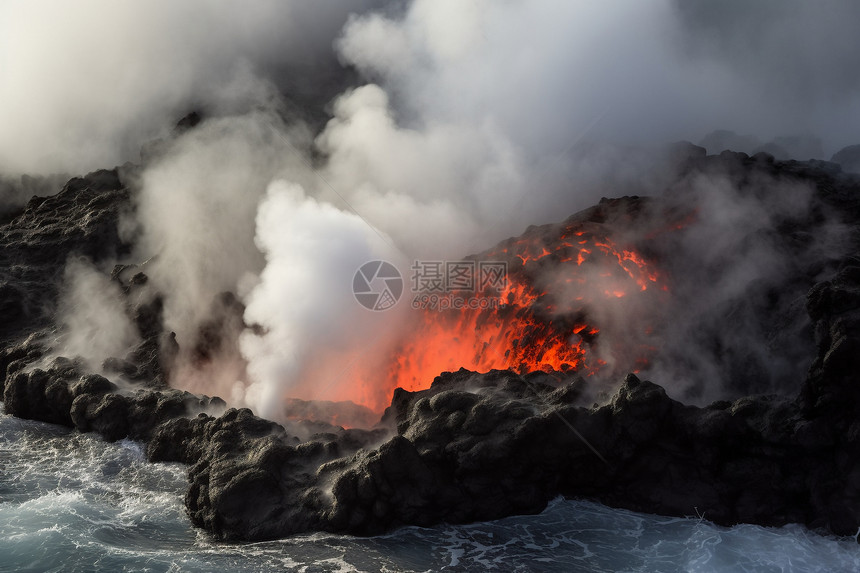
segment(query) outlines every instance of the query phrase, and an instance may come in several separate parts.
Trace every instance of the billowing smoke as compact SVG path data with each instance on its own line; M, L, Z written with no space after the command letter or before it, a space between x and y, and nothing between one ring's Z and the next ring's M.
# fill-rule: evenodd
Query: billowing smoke
M264 259L254 242L256 208L270 182L277 177L290 172L294 178L302 176L303 164L295 158L303 135L298 128L288 132L274 112L260 111L210 120L173 141L141 176L135 216L139 221L138 256L143 259L155 256L149 273L162 290L172 294L167 302L168 327L182 339L192 336L194 327L204 319L213 294L235 290L263 269Z
M839 221L839 217L820 202L812 185L768 173L767 168L738 176L729 165L725 170L715 169L690 174L677 182L667 198L695 208L695 221L679 234L680 244L675 244L666 259L673 286L672 306L668 310L669 324L658 344L659 357L652 371L655 379L663 378L687 386L688 391L702 401L754 392L793 393L803 380L814 355L812 331L805 308L808 288L834 272L833 261L847 251L850 233Z
M152 258L146 271L157 291L165 294L164 311L165 328L175 333L182 352L175 367L174 379L184 388L227 396L245 368L239 352L217 352L203 363L198 360L202 326L210 320L215 302L222 293L234 293L241 297L250 293L266 263L254 241L257 207L271 181L287 174L300 181L307 170L302 162L308 138L302 125L285 126L274 109L265 107L239 115L211 119L163 146L159 155L141 175L134 217L127 225L136 236L138 261ZM265 93L268 87L261 84L260 89ZM235 332L225 334L235 337Z
M397 260L458 258L484 249L531 224L558 220L604 196L657 193L671 179L653 152L632 149L681 139L698 140L715 129L729 129L762 142L805 133L820 138L821 153L833 153L858 133L858 80L843 71L856 68L855 7L829 4L822 8L797 1L767 3L751 8L735 3L534 1L522 2L427 0L323 4L265 1L224 6L203 2L120 3L90 0L82 4L3 3L0 12L4 81L0 87L0 171L13 174L82 170L138 159L138 149L147 139L162 138L137 182L136 210L126 229L136 239L135 262L146 260L152 288L165 296L164 320L182 349L172 383L234 399L276 418L282 397L352 399L375 407L385 401L348 386L356 368L374 369L401 323L398 313L367 314L347 288L358 265L375 258ZM743 256L715 285L714 299L690 311L698 321L748 282L773 280L788 272L766 243L752 247L731 243L733 228L747 228L759 209L728 192L700 239L701 245ZM201 370L200 334L222 293L234 293L244 306L244 330L231 351L207 357ZM191 108L203 112L204 122L184 134L171 133L171 125ZM690 183L701 189L724 185L717 179ZM681 327L666 345L689 340Z
M0 3L0 66L4 71L0 89L0 172L11 174L29 173L84 172L137 159L141 143L164 134L173 122L191 106L204 105L214 110L230 109L249 100L247 69L280 74L276 79L300 98L312 98L338 88L327 84L334 61L330 43L351 11L365 9L374 3L364 0L322 4L272 0L256 0L250 5L228 4L217 5L201 0L177 3L166 0L118 2L107 0L84 0L73 4L48 0L16 0Z
M126 303L117 283L111 281L109 276L93 266L85 259L72 258L67 262L64 272L63 288L58 311L58 322L60 326L60 345L66 355L81 360L92 370L100 372L103 361L111 357L124 356L139 340L138 331L125 312Z
M659 279L647 291L628 281L621 285L601 267L574 268L575 276L586 285L573 282L565 290L563 278L571 275L570 267L549 268L540 279L552 288L552 303L560 307L586 293L586 317L601 330L592 353L606 363L599 374L617 379L631 369L660 382L674 397L703 404L714 400L756 393L794 393L802 382L815 355L811 327L805 308L809 287L833 272L835 255L846 252L848 232L816 197L813 185L770 173L767 159L740 171L734 157L699 165L677 179L657 202L641 204L626 221L623 209L606 222L614 242L622 248L636 247Z
M5 78L0 85L0 170L6 173L82 171L135 159L141 142L166 131L169 121L194 104L228 109L244 98L243 66L272 80L286 96L319 121L324 103L356 78L337 63L350 64L388 93L397 125L426 132L446 126L480 127L513 142L525 157L563 176L572 174L566 164L568 147L585 134L650 142L682 138L696 141L717 128L758 136L761 141L807 133L821 138L826 154L852 142L858 127L858 79L845 71L857 68L860 51L854 30L859 8L849 2L832 1L810 4L797 0L748 3L662 0L645 4L628 0L599 5L581 1L537 0L533 2L446 1L305 3L258 0L248 5L213 5L206 2L116 2L88 0L74 4L20 0L0 5L0 50Z

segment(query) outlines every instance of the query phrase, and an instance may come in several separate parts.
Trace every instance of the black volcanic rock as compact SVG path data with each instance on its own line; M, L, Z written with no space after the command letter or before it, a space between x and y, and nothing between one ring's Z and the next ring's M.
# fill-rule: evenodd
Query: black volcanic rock
M481 375L463 371L441 376L430 390L412 393L399 392L387 417L399 420L397 434L376 447L365 447L351 454L342 445L351 430L297 444L281 428L253 417L248 411L230 411L221 418L178 419L164 425L148 450L154 459L197 460L189 475L192 484L186 503L194 521L226 539L261 539L318 529L364 535L379 533L397 526L484 520L511 514L539 512L555 494L585 496L630 509L676 515L702 514L720 524L750 522L776 526L796 521L847 535L858 527L857 493L841 478L847 459L840 456L832 443L809 438L809 423L793 400L769 397L747 398L703 408L690 407L668 398L661 387L629 375L608 405L595 408L571 405L557 387L530 383L508 371ZM331 496L322 495L326 484L331 484ZM176 444L186 444L186 449L169 451Z
M25 331L30 332L52 321L51 311L66 261L70 256L80 256L96 262L126 252L129 247L120 238L117 226L119 216L128 206L129 192L121 180L118 169L96 171L85 176L73 178L55 195L31 198L24 210L0 226L0 306L4 311L0 327L0 343L11 341Z
M207 362L217 355L224 356L228 354L235 356L237 360L241 359L237 343L239 335L245 327L243 318L245 307L233 292L222 292L217 295L210 305L206 320L198 327L197 336L192 349L193 360L198 363Z
M203 114L197 111L191 111L180 119L174 126L167 138L160 138L148 141L141 146L140 153L140 159L142 164L146 165L154 162L164 157L169 151L171 144L179 137L198 126L205 118Z
M204 411L218 412L226 406L221 399L197 396L176 390L157 392L146 390L122 391L106 378L91 373L75 378L77 373L74 369L63 371L53 368L46 371L37 368L27 372L18 372L6 378L3 397L6 412L19 417L74 427L83 432L97 432L109 440L128 438L147 441L159 425L175 418L194 415Z
M28 419L34 419L46 422L70 426L72 421L69 412L72 402L72 398L67 385L64 381L49 376L47 372L40 370L35 370L29 373L18 373L6 380L3 398L6 410L9 414Z
M818 159L823 156L822 141L818 138L809 134L801 135L779 136L769 142L764 143L755 136L738 134L732 131L724 130L716 130L706 135L699 143L712 154L718 154L726 150L732 150L736 152L742 152L752 155L759 153L766 153L782 161L794 159L803 160Z
M54 194L63 187L64 183L69 180L70 176L65 174L56 174L45 176L22 175L18 177L11 177L0 175L0 224L5 223L19 214L30 199L35 196L46 196Z
M746 135L740 135L732 131L726 130L716 130L706 135L698 144L706 149L709 154L718 154L725 150L733 150L741 152L751 153L762 145L760 140L754 136Z
M695 145L687 141L680 141L669 145L665 148L664 152L669 163L673 165L689 159L701 158L707 156L707 150L703 147Z
M371 427L379 421L379 415L369 408L347 401L336 402L319 400L309 401L293 398L289 398L285 401L284 412L289 420L313 424L321 422L349 427Z
M577 377L529 380L508 371L494 371L483 375L465 371L441 375L427 391L398 393L385 417L398 425L395 435L383 428L374 431L337 429L301 442L279 425L256 417L248 410L229 410L217 418L203 412L217 403L176 391L121 394L104 377L86 376L72 384L39 369L7 379L5 401L10 413L98 432L110 439L130 437L147 441L147 456L154 461L179 461L191 465L186 503L193 522L225 539L265 539L306 531L323 530L366 535L409 524L458 523L540 511L557 494L584 496L634 510L676 515L702 514L720 524L751 522L774 526L797 521L846 535L857 528L860 497L849 470L858 447L857 432L837 441L818 418L803 416L801 404L784 398L750 397L697 409L670 399L661 387L629 375L607 405L589 408L575 403L584 382Z
M834 154L830 161L839 164L844 171L852 173L860 173L860 145L852 145L843 148Z
M17 369L30 362L45 350L40 342L51 329L65 266L70 259L81 258L96 263L113 260L128 253L132 247L119 236L120 217L132 208L132 193L123 180L124 175L134 170L134 166L128 165L119 168L95 171L83 177L71 178L56 195L32 198L22 212L0 225L0 366L3 374L8 374L9 364L22 360L13 366ZM132 265L119 265L112 275L129 298L128 315L137 328L142 340L127 356L111 358L104 364L106 372L123 375L124 379L151 387L165 387L169 368L177 351L175 341L170 333L164 332L162 322L162 300L158 295L140 298L148 277L138 270L125 281L123 274ZM21 342L29 335L29 342Z
M174 133L180 134L193 128L200 124L203 119L202 115L197 111L192 111L180 119L174 127Z
M820 138L807 134L803 135L781 136L777 137L771 142L761 147L759 150L769 152L778 159L797 159L802 160L819 159L823 157L823 147ZM770 151L772 149L781 151L781 153L777 153Z
M185 501L192 521L226 539L258 539L282 536L285 531L292 532L328 529L324 516L325 483L315 475L321 465L352 453L379 440L385 431L346 430L332 427L333 433L321 434L304 443L287 433L284 427L255 416L247 409L230 409L217 419L204 414L192 419L177 417L159 426L147 448L147 456L154 461L180 461L191 465L189 472L190 487Z

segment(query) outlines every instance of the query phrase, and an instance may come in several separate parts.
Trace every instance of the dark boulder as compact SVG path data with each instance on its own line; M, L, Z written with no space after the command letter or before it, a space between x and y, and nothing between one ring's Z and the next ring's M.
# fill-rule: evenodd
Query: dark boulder
M6 380L3 398L7 413L21 418L30 419L69 426L72 422L69 415L72 399L66 382L50 375L45 371L36 369L28 373L18 372Z
M839 164L845 172L856 173L860 173L860 145L852 145L843 148L837 152L831 157L830 161Z

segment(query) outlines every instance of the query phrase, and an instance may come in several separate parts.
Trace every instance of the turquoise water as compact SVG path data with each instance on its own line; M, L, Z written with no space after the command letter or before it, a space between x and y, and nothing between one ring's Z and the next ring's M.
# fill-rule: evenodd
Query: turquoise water
M592 502L556 500L540 515L517 517L465 526L440 526L432 528L407 528L385 536L362 539L321 533L272 542L222 545L191 525L184 512L185 468L178 464L147 464L139 445L132 442L107 443L92 435L83 435L59 427L15 419L0 412L0 571L301 571L305 572L400 571L764 571L860 571L860 546L852 539L822 536L798 526L772 529L750 526L722 528L701 520L668 518L615 510Z

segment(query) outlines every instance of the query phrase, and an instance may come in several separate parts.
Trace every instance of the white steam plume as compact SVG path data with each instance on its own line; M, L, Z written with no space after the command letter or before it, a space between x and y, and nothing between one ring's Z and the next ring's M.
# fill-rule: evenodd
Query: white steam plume
M284 402L287 395L308 399L351 398L358 403L379 399L356 385L352 369L354 360L362 360L362 368L373 362L373 351L385 342L384 334L395 330L397 313L383 316L363 308L356 301L351 290L353 275L360 266L371 260L393 260L392 247L359 217L307 196L300 185L276 180L270 186L258 212L256 242L268 261L258 284L247 297L246 322L261 328L261 333L246 331L241 340L241 347L249 363L249 372L252 383L245 392L245 401L262 415L277 418L285 416Z
M112 357L123 357L139 340L137 330L125 312L125 302L118 284L110 281L109 277L84 259L74 259L68 260L64 272L64 283L58 308L58 322L62 325L59 345L67 356L83 359L89 368L100 372L103 360Z

